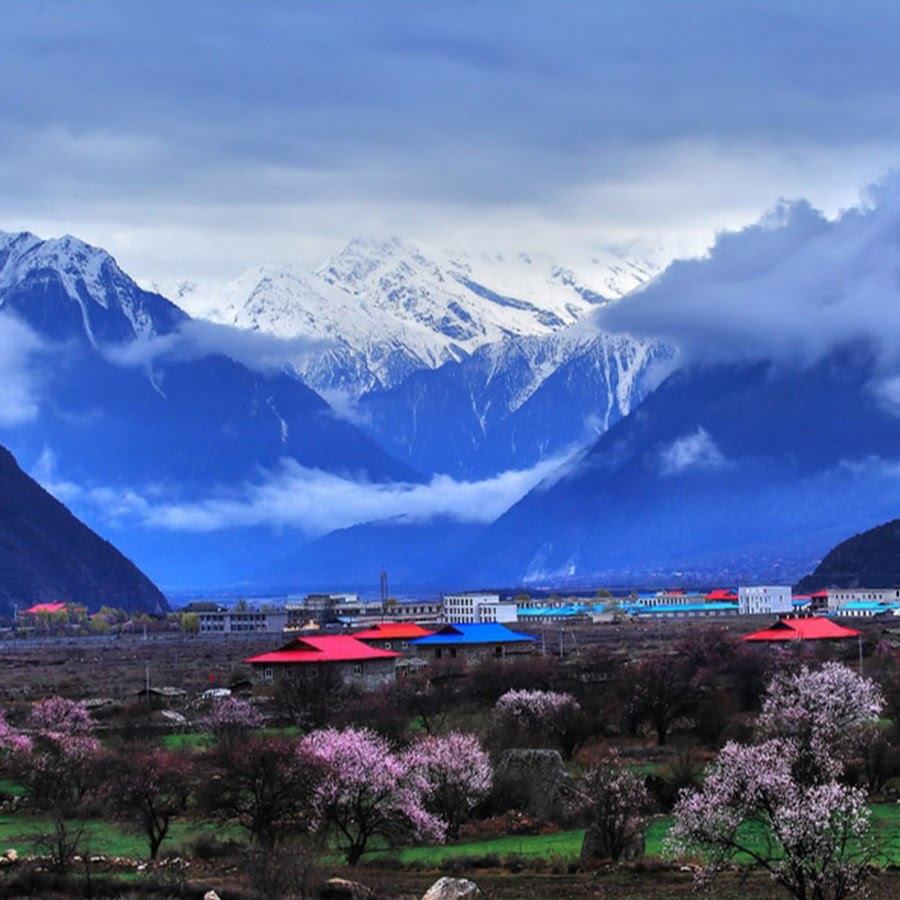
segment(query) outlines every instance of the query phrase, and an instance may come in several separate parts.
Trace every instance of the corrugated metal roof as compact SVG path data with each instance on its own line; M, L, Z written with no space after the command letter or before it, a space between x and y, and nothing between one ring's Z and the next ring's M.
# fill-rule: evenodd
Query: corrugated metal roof
M823 617L811 617L795 619L782 619L769 628L743 636L742 640L757 642L775 642L797 640L812 640L845 639L856 637L861 633L857 630L845 627Z
M410 642L416 646L423 646L457 644L475 644L525 642L529 642L538 640L534 636L518 633L501 624L486 623L484 624L448 624L432 635L414 640Z
M245 659L245 664L295 664L348 661L361 661L371 659L399 657L399 653L374 648L348 635L328 635L324 636L305 636L293 640L279 649Z
M403 623L389 622L387 623L377 623L368 629L355 633L351 636L359 640L391 640L396 639L407 640L427 636L433 634L432 630L426 629L414 623Z

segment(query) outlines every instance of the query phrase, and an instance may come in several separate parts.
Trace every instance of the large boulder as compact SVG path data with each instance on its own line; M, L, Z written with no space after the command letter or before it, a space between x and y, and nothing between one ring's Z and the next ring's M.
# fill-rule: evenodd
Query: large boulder
M475 883L466 879L446 877L442 877L430 887L428 891L424 894L422 900L476 900L483 896L481 892Z
M494 784L496 793L512 808L516 808L529 815L544 819L555 819L563 816L574 795L574 784L558 751L546 749L513 749L502 752L495 770Z

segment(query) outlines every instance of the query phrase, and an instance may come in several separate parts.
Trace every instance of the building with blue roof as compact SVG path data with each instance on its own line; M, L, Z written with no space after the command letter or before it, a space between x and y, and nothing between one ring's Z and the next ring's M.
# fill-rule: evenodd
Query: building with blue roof
M504 659L510 656L532 653L537 637L514 631L502 624L452 623L444 626L432 635L412 640L408 643L416 652L429 656L433 659L460 659L472 661L488 658Z

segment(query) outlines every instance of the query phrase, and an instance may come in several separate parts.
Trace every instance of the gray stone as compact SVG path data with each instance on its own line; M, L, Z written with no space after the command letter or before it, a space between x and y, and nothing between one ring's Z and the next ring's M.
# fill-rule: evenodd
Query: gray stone
M373 896L372 890L361 883L336 877L328 880L322 887L319 894L320 900L367 900Z
M475 883L466 879L447 877L442 877L430 887L428 891L424 894L422 900L473 900L484 897Z
M495 791L513 807L529 815L544 819L554 819L563 816L574 794L574 783L566 768L558 751L546 749L512 749L502 752L495 771Z

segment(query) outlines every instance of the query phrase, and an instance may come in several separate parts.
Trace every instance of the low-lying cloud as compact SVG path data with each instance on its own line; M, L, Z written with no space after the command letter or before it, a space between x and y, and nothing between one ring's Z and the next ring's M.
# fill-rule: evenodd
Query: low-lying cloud
M13 426L32 420L38 414L38 387L29 363L31 357L43 349L44 345L40 338L24 324L6 313L0 313L0 407L0 426Z
M690 469L719 469L727 466L728 462L711 436L703 427L699 426L696 431L678 438L660 451L658 457L660 474L664 476L675 475Z
M331 346L328 342L307 337L284 338L256 331L241 329L204 320L188 319L176 330L167 334L142 336L124 345L111 345L103 348L104 356L112 363L127 367L151 367L157 361L184 361L197 359L213 354L224 355L255 371L266 373L290 366L300 357L311 352L321 352Z
M131 527L178 532L210 532L241 527L294 528L311 537L369 521L424 522L438 517L467 522L491 522L561 464L562 458L547 459L529 470L508 471L479 482L464 482L439 474L426 484L386 484L352 480L319 470L304 467L291 459L284 459L276 471L263 473L259 480L220 490L212 496L186 501L166 497L162 488L115 488L107 486L82 487L58 475L52 452L46 451L32 474L63 502L117 527Z
M830 220L805 202L784 203L756 224L736 232L721 234L706 258L675 262L659 279L640 293L598 313L599 326L643 336L663 337L677 346L687 361L722 362L768 359L785 364L812 365L839 347L862 341L871 348L885 377L900 370L900 253L900 176L895 175L867 191L861 204ZM889 397L897 393L891 383L883 392Z

